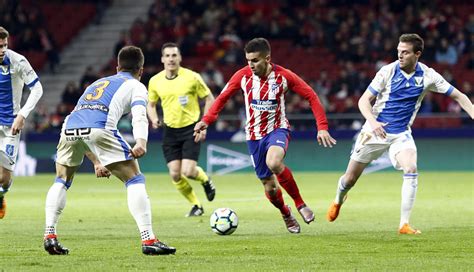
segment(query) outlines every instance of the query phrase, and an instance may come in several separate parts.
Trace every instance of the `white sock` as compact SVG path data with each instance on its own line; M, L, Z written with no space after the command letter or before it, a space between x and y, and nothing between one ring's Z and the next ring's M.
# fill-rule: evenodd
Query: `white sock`
M417 189L418 181L417 182L418 174L416 173L407 173L409 174L404 174L403 179L403 183L401 193L401 209L400 228L405 224L409 222L410 215L415 201Z
M336 194L335 203L338 204L342 204L344 200L344 198L348 192L352 187L351 185L346 184L345 179L344 181L343 176L341 176L338 182L338 186Z
M60 214L61 214L66 204L66 196L67 188L63 183L55 182L50 188L47 195L46 200L45 210L46 218L45 236L52 234L55 235L56 233L56 226L58 222Z
M152 229L151 208L150 202L148 197L144 183L134 183L132 184L128 184L127 187L128 207L130 212L134 218L139 229L142 241L156 239Z

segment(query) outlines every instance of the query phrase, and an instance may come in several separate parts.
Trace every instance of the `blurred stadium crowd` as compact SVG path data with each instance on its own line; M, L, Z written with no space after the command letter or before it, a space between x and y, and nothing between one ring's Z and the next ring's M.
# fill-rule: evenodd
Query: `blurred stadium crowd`
M380 67L396 59L396 47L400 33L418 33L425 39L425 49L421 61L436 69L449 82L474 100L474 4L463 1L412 1L394 0L390 1L362 0L353 5L352 1L338 0L202 0L188 1L184 0L164 1L157 0L149 9L148 18L137 18L129 30L124 30L115 47L116 54L123 45L134 44L144 50L146 71L141 81L147 86L150 77L162 69L160 48L162 44L169 41L177 42L180 46L183 57L182 65L200 72L214 94L218 94L233 72L245 65L243 46L249 39L260 36L268 38L272 46L272 61L291 69L309 83L316 91L329 114L351 113L358 116L357 100ZM24 54L37 70L47 63L50 71L54 72L55 66L59 61L59 53L83 27L90 23L100 24L99 16L112 1L81 1L81 5L76 5L77 1L50 1L51 9L40 6L33 1L0 0L3 11L0 18L0 24L6 27L12 35L11 48ZM110 62L99 71L90 66L79 82L69 82L62 93L62 103L54 109L39 106L30 122L38 132L57 130L65 117L74 106L85 87L101 76L115 72L116 60L112 55ZM419 113L428 115L441 112L459 114L461 110L457 104L441 95L427 93ZM243 101L242 96L236 96L226 106L223 115L234 116L235 120L222 120L216 124L218 130L234 130L240 127L240 118ZM47 11L53 9L55 4L70 6L74 13L83 16L67 17L70 26L59 29L54 28ZM294 115L311 113L309 104L297 95L290 92L287 98L287 113ZM351 119L330 119L334 128L350 128L360 124ZM302 129L314 126L314 121L298 118L294 121L289 116L293 126ZM462 127L462 119L451 118L442 125L449 127ZM414 127L432 127L432 122L417 122Z

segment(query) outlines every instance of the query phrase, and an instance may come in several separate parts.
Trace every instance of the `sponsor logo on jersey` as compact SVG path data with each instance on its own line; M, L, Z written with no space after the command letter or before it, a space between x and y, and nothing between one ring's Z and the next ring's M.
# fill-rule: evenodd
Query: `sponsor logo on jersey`
M261 100L253 99L251 102L251 107L253 110L264 111L276 111L278 105L277 104L277 100Z
M81 110L87 109L90 110L97 110L105 112L108 112L109 110L110 109L106 106L102 104L81 104L83 105L78 105L78 108L77 106L76 111Z

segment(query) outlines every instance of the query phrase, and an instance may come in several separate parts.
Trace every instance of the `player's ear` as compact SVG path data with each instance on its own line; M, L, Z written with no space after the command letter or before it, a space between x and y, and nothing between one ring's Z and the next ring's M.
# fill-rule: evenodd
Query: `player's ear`
M269 53L265 58L266 62L269 63L271 62L271 56Z
M118 74L119 71L120 73L121 68L118 64L116 68Z

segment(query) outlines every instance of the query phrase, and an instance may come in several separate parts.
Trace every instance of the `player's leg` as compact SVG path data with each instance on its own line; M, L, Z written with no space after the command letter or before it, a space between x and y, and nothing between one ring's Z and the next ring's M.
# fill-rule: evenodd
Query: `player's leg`
M410 215L412 210L414 206L417 190L418 184L417 161L417 153L416 149L410 148L408 149L404 149L400 151L395 155L395 159L397 163L396 168L402 169L404 173L403 178L403 182L401 192L401 213L399 229L399 234L418 234L422 232L412 228L409 224Z
M326 217L329 222L333 222L338 216L342 205L347 197L347 194L349 191L355 184L365 168L369 163L361 163L351 159L348 164L345 174L339 178L335 199L329 208Z
M69 253L69 249L65 248L58 242L56 229L60 216L66 205L66 193L72 184L74 174L79 167L80 166L75 166L71 167L56 163L56 180L50 188L47 194L45 208L45 215L46 219L45 222L44 245L45 250L52 255L64 255Z
M335 200L331 204L328 210L326 217L329 222L333 222L338 216L342 205L347 197L347 194L355 184L364 170L371 161L376 159L382 155L389 147L390 145L388 140L375 137L369 132L361 132L357 138L347 167L344 175L339 178L337 187Z
M182 151L182 173L188 178L194 179L200 183L203 187L207 197L208 201L212 201L214 199L216 191L213 183L209 176L205 173L203 169L196 164L199 158L200 150L201 146L200 142L194 142L193 132L194 124L186 129L185 133L187 136L184 140Z
M68 254L69 250L61 246L57 239L57 234L56 229L60 216L66 205L66 194L72 183L76 171L83 162L84 152L88 150L87 146L80 140L68 141L64 131L63 130L57 147L56 162L56 178L49 190L46 198L45 209L45 222L44 243L44 247L47 252L53 255L59 255Z
M12 175L17 158L20 139L20 134L12 135L10 127L4 126L0 129L0 219L5 218L6 210L7 206L5 196L9 190L12 184Z
M288 205L285 205L281 190L276 183L273 173L271 176L264 178L260 178L265 190L265 194L267 198L276 208L280 210L282 216L288 231L291 233L300 233L300 226L297 221L292 214L290 209Z
M129 210L135 220L140 232L142 243L142 253L150 255L165 255L175 253L176 249L168 246L160 241L156 238L152 228L151 206L145 185L145 176L141 174L136 160L129 160L112 163L106 166L107 169L124 183L127 189L127 197Z
M5 168L6 167L0 166L0 219L3 219L6 213L7 204L6 206L6 204L5 195L9 190L12 184L12 171Z
M248 148L253 162L255 171L257 176L261 181L264 187L266 197L276 208L280 210L286 225L289 232L294 233L300 233L300 227L298 223L291 213L291 211L287 205L285 205L281 190L277 185L275 181L275 177L271 170L268 167L266 163L266 144L265 139L260 139L262 140L247 141Z
M301 195L298 187L291 171L283 162L288 146L289 140L289 131L285 129L277 129L269 135L266 140L268 148L266 158L266 164L271 171L275 174L279 184L283 187L293 200L298 211L306 223L308 224L314 220L314 214L310 208L306 204Z

